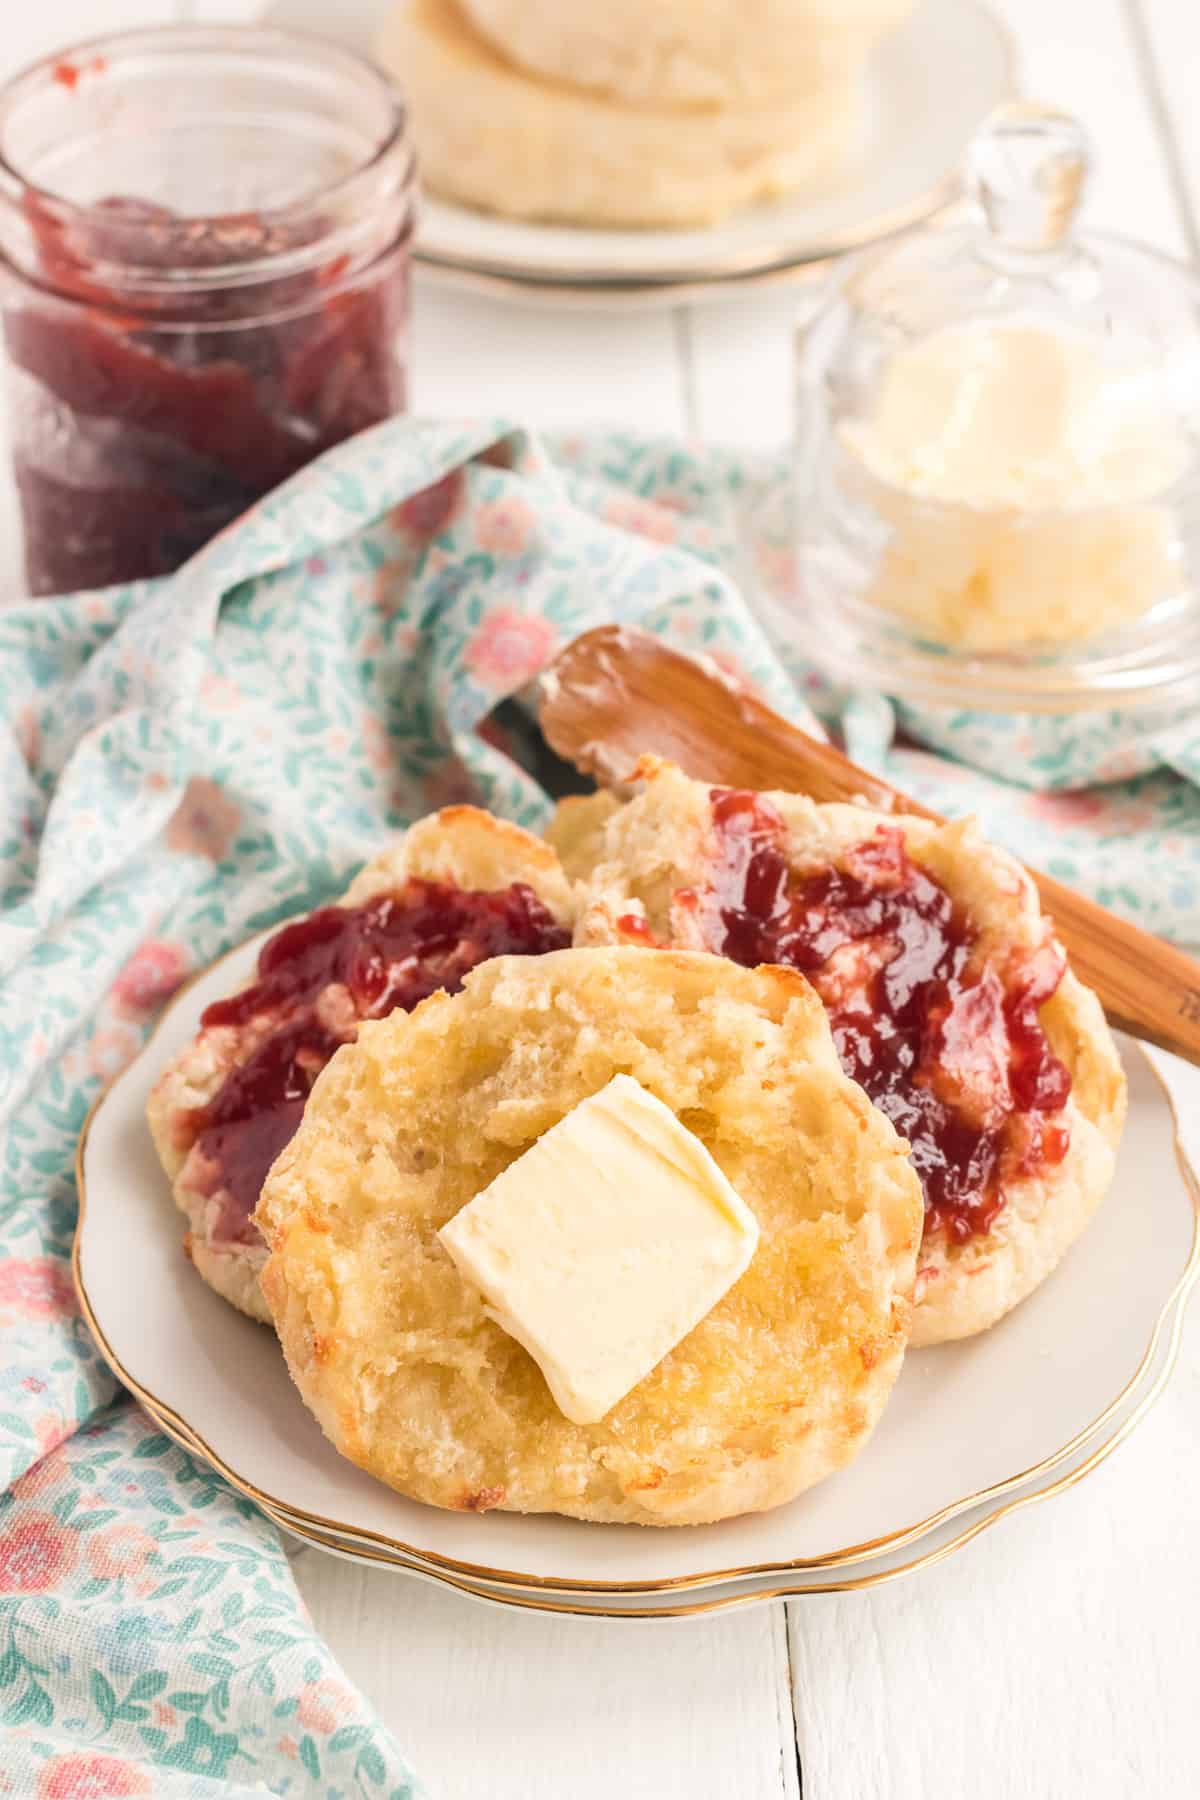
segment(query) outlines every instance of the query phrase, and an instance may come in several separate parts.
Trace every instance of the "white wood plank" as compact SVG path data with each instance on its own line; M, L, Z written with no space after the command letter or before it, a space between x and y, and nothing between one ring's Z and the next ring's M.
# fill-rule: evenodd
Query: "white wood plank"
M1134 16L1141 28L1144 55L1142 72L1173 159L1178 188L1188 208L1191 224L1190 245L1194 255L1200 253L1200 109L1196 106L1200 69L1200 12L1191 0L1130 0L1136 7Z
M1020 46L1025 92L1075 112L1092 134L1097 158L1087 201L1087 217L1094 226L1138 236L1176 254L1185 254L1188 238L1170 178L1152 102L1139 83L1138 43L1122 0L993 0L993 8L1011 25ZM695 430L705 439L758 449L785 443L791 429L792 333L806 290L800 288L736 302L699 305L692 309L691 333L696 401ZM1184 66L1189 53L1192 76L1200 72L1200 10L1189 0L1147 0L1156 14L1175 19L1170 42L1180 53L1175 79L1179 112L1188 113L1191 127L1191 164L1200 180L1200 112Z
M399 1574L355 1567L311 1550L295 1562L295 1574L313 1616L352 1679L370 1696L439 1800L613 1800L614 1795L650 1796L662 1800L799 1800L788 1686L787 1648L781 1613L766 1607L720 1620L634 1624L505 1614Z
M262 0L175 0L180 17L194 23L235 23L254 22L269 16L269 9ZM334 28L329 23L330 14L334 9L327 1L319 9L324 15L326 32ZM309 29L318 30L322 28L319 18L314 16L309 25ZM302 27L305 21L298 19L294 23ZM316 15L319 7L309 9Z
M599 312L532 310L516 303L454 292L419 274L414 284L412 405L417 412L472 416L499 414L543 428L578 429L594 423L620 424L647 433L683 431L686 424L684 393L671 314L663 312L615 316Z
M1197 1457L1194 1414L1183 1384L1109 1461L1075 1490L1000 1525L947 1563L870 1594L818 1597L790 1606L806 1800L860 1800L864 1795L929 1800L1024 1800L1088 1794L1090 1800L1183 1799L1196 1793L1195 1686L1200 1663L1200 1563L1192 1554ZM1200 1349L1200 1329L1193 1323L1191 1355Z
M1111 1459L1071 1491L1000 1524L947 1562L871 1593L816 1597L790 1605L796 1710L807 1800L921 1799L1026 1800L1087 1794L1090 1800L1183 1800L1196 1794L1195 1688L1200 1669L1200 1560L1193 1553L1196 1491L1200 1481L1200 1307L1192 1306L1179 1365L1159 1405ZM1200 1072L1169 1064L1188 1149L1200 1156Z
M6 5L3 9L3 29L0 33L0 79L40 57L78 41L120 29L166 22L176 17L177 0L53 0L49 6Z
M799 318L814 291L807 283L754 297L700 304L690 308L690 335L693 362L692 377L695 405L694 433L702 439L758 452L786 445L793 430L794 382L794 336Z
M688 424L678 340L668 312L617 316L569 310L530 309L514 301L455 292L422 275L414 281L413 359L410 404L419 413L477 417L497 414L541 429L574 429L591 423L633 425L646 432L679 433ZM387 0L234 0L183 0L194 17L209 19L264 17L274 22L337 35L368 50Z
M1087 194L1087 219L1097 227L1131 234L1178 255L1186 252L1186 234L1164 158L1152 101L1142 84L1137 39L1125 0L993 0L996 9L1014 29L1020 46L1025 90L1030 96L1067 108L1078 116L1091 133L1096 154L1094 175ZM1179 10L1194 11L1189 0Z

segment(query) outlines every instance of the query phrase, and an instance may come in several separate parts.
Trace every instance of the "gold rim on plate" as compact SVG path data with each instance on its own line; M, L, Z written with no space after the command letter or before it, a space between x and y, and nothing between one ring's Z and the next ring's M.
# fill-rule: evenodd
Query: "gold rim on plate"
M146 1387L124 1367L104 1333L88 1295L81 1268L81 1245L87 1204L84 1158L93 1120L127 1070L97 1097L84 1120L76 1152L78 1218L72 1248L72 1275L81 1310L105 1362L120 1381L169 1434L215 1468L230 1485L297 1534L346 1533L374 1560L413 1557L430 1570L539 1590L594 1594L667 1593L747 1578L843 1568L904 1547L962 1513L1012 1493L1055 1468L1103 1428L1137 1388L1155 1356L1173 1309L1178 1307L1166 1369L1147 1398L1156 1398L1173 1366L1178 1347L1178 1326L1185 1300L1200 1273L1200 1186L1182 1144L1174 1099L1158 1065L1139 1042L1130 1039L1165 1098L1172 1123L1174 1154L1192 1205L1193 1233L1185 1267L1164 1301L1146 1349L1127 1385L1100 1413L1065 1444L1034 1465L944 1507L908 1527L823 1556L762 1563L656 1580L614 1582L534 1575L466 1562L413 1546L390 1536L295 1508L236 1472L170 1405ZM181 985L160 1015L135 1061L147 1057L164 1025L194 985L259 940L254 938L226 952ZM1029 1494L987 1516L990 1522L1035 1497ZM1090 1459L1062 1485L1071 1485L1096 1464ZM983 1526L974 1524L952 1544L967 1543ZM1111 1449L1131 1426L1127 1423L1109 1444ZM871 1585L879 1576L844 1585Z
M1042 1501L1067 1492L1100 1466L1143 1420L1165 1390L1178 1357L1189 1282L1175 1290L1176 1307L1165 1359L1149 1390L1112 1435L1094 1449L1084 1462L1046 1487L1020 1494L972 1523L947 1542L900 1566L834 1580L750 1590L709 1600L624 1610L497 1587L485 1588L443 1569L330 1537L319 1529L303 1526L269 1505L260 1508L276 1526L307 1545L346 1560L403 1572L494 1605L554 1615L625 1620L691 1618L775 1600L799 1600L809 1595L867 1591L933 1566L969 1544L998 1522ZM166 1420L147 1407L155 1422L185 1450L204 1459L204 1452L186 1431L173 1429Z
M312 1529L299 1529L288 1520L265 1508L276 1524L312 1546L347 1558L425 1576L475 1598L531 1611L613 1619L680 1618L713 1614L767 1601L801 1599L809 1595L866 1591L931 1567L965 1547L993 1525L1027 1508L1068 1491L1101 1465L1147 1415L1166 1388L1178 1356L1186 1307L1177 1305L1164 1364L1145 1395L1111 1435L1092 1451L1085 1461L1048 1486L1020 1494L970 1524L946 1542L898 1567L792 1587L757 1588L715 1599L625 1611L531 1595L527 1597L501 1589L483 1589L470 1582L429 1567L422 1567L364 1548L349 1549ZM1182 1303L1186 1288L1177 1296Z
M839 257L870 246L922 222L931 220L962 198L962 177L957 167L912 200L875 215L855 228L832 234L805 252L778 242L707 265L684 264L640 278L617 270L584 274L566 264L531 267L487 257L469 260L440 251L423 249L418 236L413 252L414 265L429 273L489 282L491 291L548 297L558 294L601 300L605 294L628 297L635 304L654 297L663 289L684 290L684 296L698 297L720 291L736 293L773 281L825 269ZM1010 83L1003 98L1016 99L1015 81Z
M866 1591L933 1566L967 1545L1003 1519L1071 1489L1102 1464L1146 1416L1165 1389L1178 1356L1185 1307L1177 1305L1165 1361L1148 1392L1109 1438L1095 1448L1085 1461L1049 1486L1016 1496L1001 1507L975 1521L949 1541L899 1567L796 1587L757 1588L720 1598L626 1611L573 1600L522 1594L500 1588L486 1588L442 1570L334 1539L315 1529L299 1527L294 1521L269 1507L262 1508L271 1521L307 1545L348 1560L405 1573L498 1606L555 1615L623 1620L691 1618L775 1600L798 1600L808 1595ZM157 1416L155 1421L190 1453L197 1454L196 1447Z
M538 1609L601 1617L673 1617L726 1608L746 1601L865 1589L932 1564L974 1540L987 1527L1037 1501L1066 1491L1099 1466L1142 1420L1165 1389L1178 1357L1187 1300L1200 1269L1196 1237L1187 1270L1174 1289L1155 1328L1149 1348L1134 1378L1101 1417L1106 1423L1133 1394L1161 1347L1163 1332L1171 1322L1165 1357L1149 1388L1118 1428L1081 1463L1049 1486L1027 1491L976 1520L948 1542L898 1567L839 1580L807 1583L800 1587L757 1588L745 1594L700 1605L661 1609L640 1608L634 1615L575 1603L510 1602ZM484 1589L444 1569L445 1560L407 1546L405 1554L394 1554L387 1548L388 1540L325 1520L326 1532L285 1506L255 1501L278 1526L311 1545L356 1560L421 1574L487 1600L512 1591L565 1590L581 1597L594 1592L656 1593L785 1573L823 1573L842 1565L828 1561L752 1567L708 1577L686 1577L654 1583L600 1584L556 1578L507 1576ZM144 1398L140 1403L160 1427L186 1450L209 1462L213 1453L176 1415L167 1416ZM1031 1469L1028 1480L1047 1472L1088 1441L1089 1432L1079 1434L1070 1447ZM1021 1476L981 1492L980 1503L1013 1491ZM970 1503L948 1509L919 1535L971 1508ZM879 1542L884 1551L902 1549L914 1537L899 1535ZM491 1579L493 1572L482 1567L454 1564L453 1569ZM1193 1180L1187 1182L1200 1218L1200 1196Z
M640 280L523 273L487 263L470 263L415 248L414 264L427 279L439 285L488 298L515 300L532 306L594 311L633 311L656 307L671 307L726 298L735 299L784 288L820 283L842 255L867 248L917 223L949 222L958 216L962 185L958 176L949 178L907 217L888 215L872 222L872 228L840 248L826 248L798 257L767 256L743 270L715 270Z
M670 308L726 298L731 299L820 282L834 261L829 257L789 264L744 277L714 277L706 280L593 283L536 280L531 277L502 274L445 259L413 255L420 277L439 288L484 298L516 302L535 309L617 314Z

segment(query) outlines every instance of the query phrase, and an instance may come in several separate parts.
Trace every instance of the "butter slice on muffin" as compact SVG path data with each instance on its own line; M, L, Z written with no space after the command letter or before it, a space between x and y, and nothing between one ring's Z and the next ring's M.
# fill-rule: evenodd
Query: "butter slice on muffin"
M316 1081L300 1128L268 1176L256 1217L271 1251L261 1279L292 1375L304 1400L341 1453L406 1495L447 1508L536 1512L664 1526L707 1522L784 1503L852 1458L874 1428L903 1360L921 1218L920 1188L896 1131L840 1068L822 1005L804 978L784 969L743 970L717 956L614 948L499 958L472 972L459 995L434 994L413 1012L366 1024ZM439 1234L505 1171L616 1076L627 1076L667 1109L703 1148L753 1217L759 1234L748 1265L718 1301L599 1420L565 1417L537 1361L495 1317L478 1285L464 1277Z

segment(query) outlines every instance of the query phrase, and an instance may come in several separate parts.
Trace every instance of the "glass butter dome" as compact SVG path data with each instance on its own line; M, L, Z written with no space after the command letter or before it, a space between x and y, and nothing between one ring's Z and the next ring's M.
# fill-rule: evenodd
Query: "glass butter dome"
M921 702L1045 711L1138 705L1171 709L1200 698L1200 284L1185 266L1137 244L1074 229L1089 162L1082 132L1070 118L1045 108L1015 103L993 115L972 145L968 175L973 217L896 240L846 262L800 335L797 451L799 568L813 650L834 677Z

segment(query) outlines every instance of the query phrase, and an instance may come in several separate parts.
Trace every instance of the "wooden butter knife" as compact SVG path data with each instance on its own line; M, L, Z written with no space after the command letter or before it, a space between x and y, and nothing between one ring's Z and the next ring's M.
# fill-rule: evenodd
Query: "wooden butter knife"
M543 676L540 720L545 741L563 758L604 785L625 780L641 754L652 753L677 763L689 776L712 783L804 793L821 802L860 800L878 811L940 817L858 766L831 746L804 733L711 667L674 651L647 634L626 627L604 626L584 634L563 651ZM1182 951L1123 920L1050 877L1029 870L1079 979L1096 991L1113 1026L1200 1065L1200 964Z

